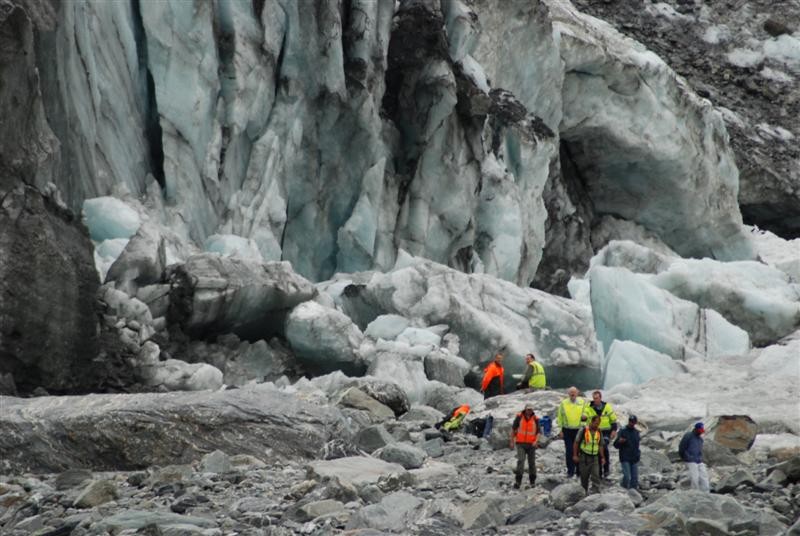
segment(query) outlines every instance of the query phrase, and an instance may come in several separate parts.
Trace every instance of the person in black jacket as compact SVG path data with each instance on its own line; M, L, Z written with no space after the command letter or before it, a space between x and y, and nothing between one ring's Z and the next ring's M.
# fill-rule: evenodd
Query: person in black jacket
M628 425L619 432L613 444L615 448L619 449L620 464L623 472L622 487L628 489L638 489L638 464L640 460L640 435L636 427L638 421L636 415L631 415L628 419Z

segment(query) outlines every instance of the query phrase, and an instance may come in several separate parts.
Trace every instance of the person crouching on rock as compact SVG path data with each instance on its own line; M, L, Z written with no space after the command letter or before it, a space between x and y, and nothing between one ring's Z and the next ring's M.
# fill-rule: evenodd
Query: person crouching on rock
M589 482L590 476L593 486L593 491L599 492L601 487L600 472L600 468L604 461L604 456L602 446L603 439L599 429L600 419L599 414L592 417L588 427L585 427L578 433L573 446L573 460L579 467L581 484L588 495Z
M510 437L510 448L513 450L516 444L517 463L515 474L515 481L514 488L519 489L522 481L524 466L526 456L528 461L529 483L532 488L535 484L536 476L535 455L539 430L538 419L534 413L532 404L526 404L522 412L517 414L513 422Z
M484 395L484 400L491 397L504 394L504 370L502 363L504 356L501 352L496 352L494 359L484 370L484 374L481 385L481 391Z
M544 368L540 363L535 360L534 354L530 353L525 356L526 365L526 369L524 377L517 387L520 390L524 389L537 390L545 389L546 385L546 378Z

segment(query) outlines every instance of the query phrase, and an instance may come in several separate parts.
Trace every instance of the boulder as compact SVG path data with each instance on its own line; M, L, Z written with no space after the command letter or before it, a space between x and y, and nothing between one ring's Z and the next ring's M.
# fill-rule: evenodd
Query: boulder
M87 485L85 489L80 493L73 503L76 508L91 508L116 499L119 495L117 488L114 482L110 480L96 480Z
M734 499L724 495L717 495L691 490L675 490L664 495L637 510L638 514L651 514L658 515L659 511L665 509L678 511L687 519L693 518L715 520L725 520L729 524L731 520L746 517L747 513L746 509Z
M204 363L189 363L176 359L167 359L169 360L144 363L138 368L138 375L143 384L154 389L162 389L168 391L189 391L216 390L221 388L223 384L223 373L214 366Z
M92 472L86 469L69 469L57 475L54 484L56 490L64 490L76 487L80 485L87 480L92 479Z
M337 403L343 406L367 411L375 422L380 422L394 418L394 413L391 409L370 396L360 389L355 387L352 387L345 390L338 399Z
M330 499L310 502L296 508L293 512L293 518L297 521L303 523L307 522L322 516L340 513L345 511L344 505L338 501Z
M413 421L418 421L426 425L432 426L444 417L444 413L432 407L423 405L413 405L407 412L400 416L399 420L404 422Z
M573 516L579 516L584 512L601 512L607 510L613 510L621 514L628 514L634 511L635 506L632 500L627 494L628 493L612 491L613 492L590 495L569 507L564 510L565 514Z
M741 485L753 487L756 482L754 475L750 470L743 468L738 468L732 473L722 478L722 480L716 485L715 489L717 493L730 493L737 489Z
M428 456L424 450L406 443L390 443L379 451L378 456L383 460L391 463L395 463L400 465L406 469L415 469L421 467Z
M550 491L550 499L553 507L561 511L565 511L569 507L574 505L586 497L586 493L582 486L577 482L566 482L556 487Z
M226 473L232 471L232 465L231 458L224 452L220 450L216 450L206 455L200 461L199 471L206 473Z
M689 518L686 523L686 531L691 536L727 536L729 532L725 523L710 519L705 519Z
M267 384L254 387L212 392L182 392L159 394L111 395L93 395L76 398L50 397L23 399L0 397L0 438L0 456L8 461L9 472L30 471L52 472L87 464L94 470L128 470L172 463L190 463L206 453L218 449L228 453L276 457L312 457L318 455L318 448L334 434L341 434L341 416L336 409L312 404Z
M505 521L505 517L500 507L501 499L497 497L484 497L467 503L462 509L463 525L464 530L480 529L498 526L502 526Z
M288 262L261 262L209 253L190 256L185 263L173 265L167 270L166 279L170 286L169 322L180 326L185 333L205 338L215 334L234 333L242 339L253 340L264 339L276 333L283 335L283 321L287 313L297 305L313 298L317 292L311 283L295 273Z
M647 522L640 515L619 512L614 510L606 510L597 512L591 512L580 517L580 531L590 534L636 534L641 530L647 528Z
M772 466L767 469L767 473L768 475L774 472L779 472L785 475L786 482L791 483L795 483L800 482L800 456L794 456L794 457L784 462Z
M368 484L376 484L382 477L398 473L402 474L406 472L400 464L389 463L379 459L363 456L352 456L332 460L314 461L308 465L307 470L310 478L314 478L318 480L335 477L344 482L348 482L358 488Z
M735 466L741 463L731 449L711 439L705 439L703 443L703 460L709 467L730 466Z
M183 531L177 533L202 533L199 529L215 528L217 525L215 521L203 517L182 515L171 513L130 509L107 517L93 525L93 529L101 531L118 532L128 529L138 530L153 525L157 531Z
M366 452L371 453L395 441L391 434L390 434L383 425L373 425L360 430L354 439L355 444Z
M541 525L564 518L564 514L556 509L550 508L542 504L535 504L524 509L509 516L506 520L506 525Z
M729 448L734 452L741 452L751 448L758 433L758 426L749 416L743 415L724 415L718 417L717 423L713 430L713 437L714 441L724 446Z
M347 530L366 528L396 532L403 532L417 520L416 515L423 501L407 492L400 491L384 496L379 503L366 506L353 514L347 524Z

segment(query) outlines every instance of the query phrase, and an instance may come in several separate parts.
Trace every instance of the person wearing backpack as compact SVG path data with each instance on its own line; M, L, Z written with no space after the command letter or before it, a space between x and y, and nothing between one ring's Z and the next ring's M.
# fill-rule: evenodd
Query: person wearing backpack
M593 490L598 493L601 488L600 468L604 461L604 457L602 445L603 441L602 435L599 429L600 419L599 414L592 417L588 426L581 429L576 436L573 448L573 461L578 465L581 483L582 486L588 495L589 481L591 477Z
M631 415L628 419L628 423L626 427L622 428L619 432L613 446L619 450L619 457L623 475L621 484L624 489L638 489L638 465L641 456L640 449L640 435L636 427L638 421L636 415Z
M514 449L516 445L517 462L515 474L515 481L514 488L519 489L521 484L526 456L528 461L529 481L531 488L535 485L536 476L535 455L539 430L538 421L531 404L526 404L522 412L518 413L515 418L512 425L510 440L510 448Z

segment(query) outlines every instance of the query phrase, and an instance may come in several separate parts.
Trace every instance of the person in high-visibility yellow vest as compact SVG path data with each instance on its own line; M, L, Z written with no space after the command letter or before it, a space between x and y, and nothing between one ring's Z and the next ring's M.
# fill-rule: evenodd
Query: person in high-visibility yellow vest
M587 406L586 411L587 420L596 415L600 417L599 429L603 437L603 450L605 458L605 462L602 468L602 476L608 479L610 470L609 451L608 444L615 439L618 428L617 417L611 404L602 400L602 394L598 389L592 393L592 402Z
M588 494L589 481L591 476L592 485L595 491L599 492L601 488L600 471L600 467L604 461L604 457L602 445L603 440L602 435L599 429L600 420L600 416L596 415L591 419L588 427L582 428L577 435L573 448L573 461L579 465L580 477L582 487Z
M560 428L559 438L563 438L565 446L565 458L567 469L567 476L571 477L575 475L578 468L573 459L573 445L578 432L586 418L585 409L587 404L583 398L578 397L578 390L575 386L568 388L568 397L562 400L557 410L557 424Z
M525 374L518 387L521 389L530 389L535 390L544 389L546 386L546 380L545 371L543 365L535 360L534 354L528 353L525 358L527 366Z

